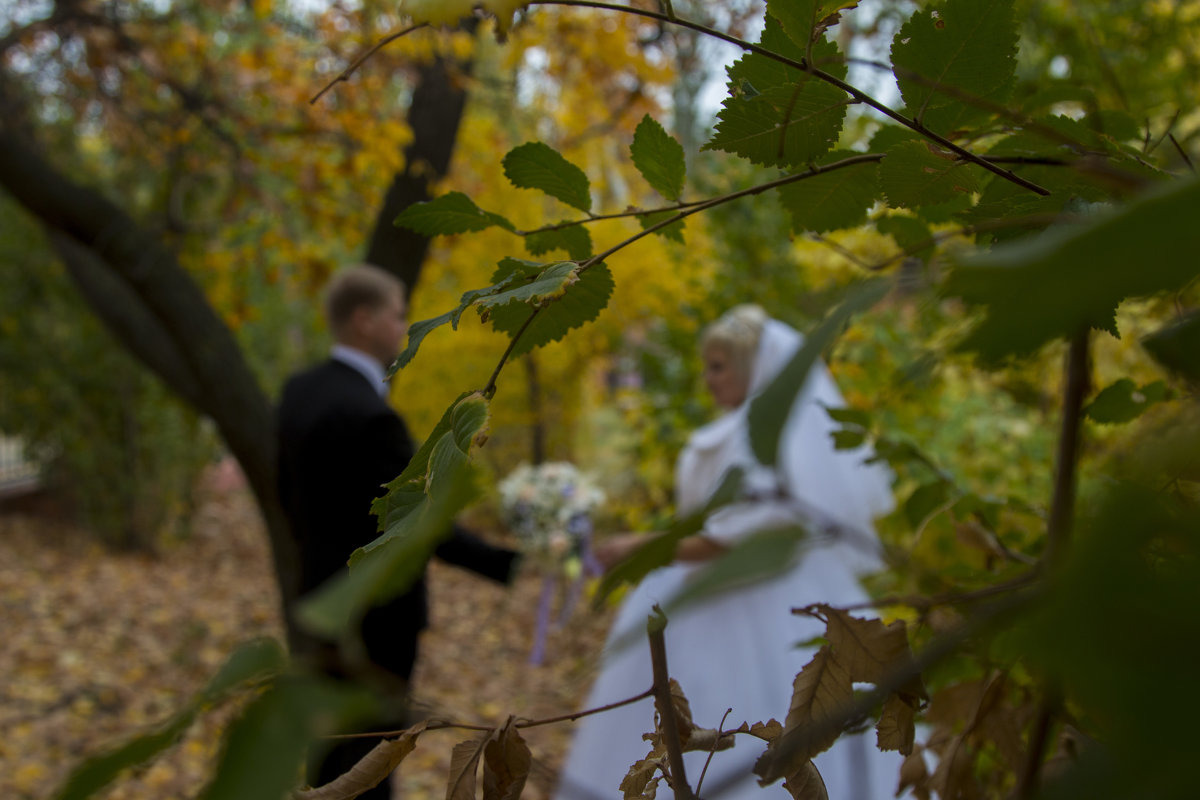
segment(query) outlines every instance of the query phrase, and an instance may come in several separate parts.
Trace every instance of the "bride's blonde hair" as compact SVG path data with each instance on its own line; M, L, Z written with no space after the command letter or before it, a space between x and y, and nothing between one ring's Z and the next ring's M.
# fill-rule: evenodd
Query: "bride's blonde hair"
M700 347L702 351L711 346L717 346L725 349L743 376L748 378L752 369L763 327L769 318L765 310L755 304L741 304L730 309L704 329L700 338Z

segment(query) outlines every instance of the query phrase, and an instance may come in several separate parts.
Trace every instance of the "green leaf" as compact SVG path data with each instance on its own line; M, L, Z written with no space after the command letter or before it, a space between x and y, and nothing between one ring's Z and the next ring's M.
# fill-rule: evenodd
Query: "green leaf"
M792 216L794 230L798 233L810 231L819 233L837 229L852 227L865 221L869 209L877 198L876 165L872 162L859 163L817 174L780 187L777 191L782 205ZM831 154L830 160L859 155L843 151Z
M755 584L783 573L794 567L796 550L807 536L807 531L797 526L758 531L740 540L719 556L696 570L681 589L664 604L667 614L720 592Z
M510 290L511 297L507 304L500 305L501 297L489 298L487 307L495 329L516 336L536 310L536 316L523 331L511 354L517 356L563 338L569 331L597 318L607 305L615 286L611 273L605 264L598 263L585 270L573 262L565 262L544 267L507 258L500 266L494 278L512 270L517 288Z
M452 192L429 201L415 203L404 209L394 220L395 225L404 227L426 236L445 235L477 231L494 226L499 226L510 231L515 230L513 225L502 216L481 210L467 195L460 192Z
M759 53L747 53L727 68L729 95L740 98L751 98L773 88L794 85L807 77L805 71ZM768 15L759 43L762 48L798 63L805 58L806 48L790 39L776 18ZM844 59L821 65L827 71L836 73L837 77L844 78L846 71Z
M72 772L63 786L55 795L56 800L81 800L94 794L120 775L124 770L146 763L175 744L191 725L202 707L214 705L250 684L279 674L286 666L286 656L278 642L272 639L259 639L240 646L230 657L206 687L168 722L154 731L137 737L107 753L87 760Z
M877 303L890 290L890 282L883 280L872 280L861 283L851 291L846 299L817 326L777 377L749 404L749 434L755 458L762 464L772 466L777 460L780 434L789 416L795 399L800 392L814 363L844 329L852 316L868 309Z
M1090 327L1113 330L1116 307L1123 299L1179 289L1200 274L1200 263L1194 255L1200 250L1200 227L1194 223L1200 211L1200 181L1189 179L1171 183L1119 208L1097 215L1086 223L1052 230L1040 236L997 248L992 253L960 257L944 288L944 293L984 309L986 316L959 345L960 349L976 352L987 361L1028 353L1054 338L1071 336Z
M685 155L682 146L666 132L662 125L646 114L636 129L630 151L634 165L656 191L669 200L678 201L682 194L686 172Z
M469 291L463 294L457 307L437 317L416 322L409 326L407 345L390 367L388 377L392 377L397 371L408 365L415 356L423 340L430 332L449 322L455 330L465 310L483 299L503 292L517 276L509 275L492 285L481 289Z
M934 245L929 227L919 220L912 217L893 214L881 218L875 221L876 228L880 233L891 236L899 248L911 256L919 258L926 263L934 251Z
M891 207L911 208L948 202L962 195L971 195L979 190L979 167L962 161L955 155L927 142L902 142L889 150L878 166L881 187Z
M1200 380L1200 313L1194 312L1183 317L1177 321L1142 339L1141 343L1153 358L1167 368L1193 381Z
M665 210L641 214L636 218L644 231L664 221L676 216L678 212L671 210ZM664 238L681 244L685 243L683 232L684 228L684 220L680 219L675 222L667 225L654 231L655 234Z
M531 142L513 149L503 159L505 175L514 186L539 190L585 212L590 212L591 207L590 184L584 171L570 162L550 146L540 142Z
M910 113L934 132L949 134L991 114L986 109L970 103L969 98L978 98L991 103L1003 103L1011 91L1015 71L1018 34L1011 0L950 0L938 7L919 10L896 32L891 49L893 67L902 96Z
M905 516L911 526L916 529L922 525L928 516L945 504L948 499L953 487L949 482L942 480L936 480L917 487L905 502L904 507Z
M862 445L866 439L866 433L860 430L840 429L831 432L831 436L835 449L839 450L854 449Z
M826 407L826 413L831 419L844 425L856 426L863 429L869 429L871 425L871 418L870 413L862 410L850 408L838 408Z
M540 256L554 250L563 250L571 260L582 261L590 257L593 249L590 233L584 224L574 224L545 231L532 232L526 235L525 240L526 248L531 255Z
M840 12L858 6L858 0L823 2L819 0L767 0L767 14L778 20L791 39L802 47L819 36L829 27L837 22Z
M463 395L446 413L401 475L387 485L387 493L373 503L372 510L379 519L382 536L351 554L349 571L337 574L301 602L296 619L312 634L333 638L345 634L369 607L387 600L408 589L422 573L431 554L450 529L454 516L480 494L470 457L488 422L488 401L478 392Z
M621 585L637 583L653 570L672 563L679 541L700 531L706 519L712 512L733 502L739 494L744 472L739 468L733 468L724 475L718 487L703 509L681 518L676 518L664 533L647 537L647 541L622 561L607 571L601 581L596 593L595 603L599 604Z
M1117 424L1131 421L1139 416L1156 403L1166 400L1169 396L1169 390L1161 380L1139 387L1131 379L1123 378L1104 388L1082 411L1089 419L1102 424Z
M374 703L366 692L327 680L308 677L287 676L278 681L263 694L250 703L228 729L214 778L201 795L201 800L261 800L265 798L284 798L295 785L307 750L316 740L370 714Z
M755 163L769 166L806 165L826 153L837 141L848 106L846 93L840 89L800 72L791 82L759 89L754 97L730 95L720 109L714 134L702 150L718 150L738 155ZM819 52L824 58L840 57L835 44L822 40L814 49L814 59Z

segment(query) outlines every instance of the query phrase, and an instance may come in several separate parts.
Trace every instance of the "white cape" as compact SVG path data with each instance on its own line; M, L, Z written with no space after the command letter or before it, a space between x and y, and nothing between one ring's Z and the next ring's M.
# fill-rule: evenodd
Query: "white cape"
M677 510L682 515L703 506L730 466L748 469L744 485L755 497L720 510L708 519L703 534L729 545L756 531L798 523L820 532L804 541L797 563L776 578L714 595L670 613L665 635L670 675L678 680L699 726L728 728L773 718L783 722L789 707L794 677L813 656L816 648L796 646L824 633L820 621L791 614L789 609L820 602L842 607L867 601L857 575L878 565L872 518L891 509L890 474L885 468L865 465L867 450L835 451L828 433L837 428L824 409L845 405L825 366L816 364L793 408L781 439L779 464L775 470L755 464L747 438L747 404L693 433L676 466ZM648 700L582 719L561 775L556 800L622 797L618 787L631 766L651 749L640 735L653 729L653 701ZM594 708L637 695L653 684L645 624L653 604L667 605L700 567L678 563L650 573L623 603L612 626L601 670L583 707ZM875 750L873 730L857 736L844 736L815 760L832 800L891 798L897 786L900 756ZM780 784L761 789L750 769L765 747L759 740L740 735L734 748L714 754L699 794L706 800L745 800L786 796ZM772 319L764 328L750 383L751 397L765 388L802 344L799 333ZM708 754L689 753L685 758L688 780L694 788Z

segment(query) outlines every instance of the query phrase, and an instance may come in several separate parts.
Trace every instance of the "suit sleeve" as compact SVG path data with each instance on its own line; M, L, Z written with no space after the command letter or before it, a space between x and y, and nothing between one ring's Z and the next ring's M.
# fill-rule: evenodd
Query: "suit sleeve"
M510 549L494 546L455 524L449 537L436 548L436 555L443 561L468 570L501 583L510 583L515 575L515 569L518 553Z

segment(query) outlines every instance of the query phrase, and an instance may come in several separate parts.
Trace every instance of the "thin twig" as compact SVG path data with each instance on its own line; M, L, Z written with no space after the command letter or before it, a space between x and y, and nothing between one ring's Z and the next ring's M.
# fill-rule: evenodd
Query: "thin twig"
M605 705L559 716L534 720L526 720L515 723L514 728L531 728L568 721L574 721L584 717L609 711L644 700L654 694L654 687L637 695ZM491 732L496 730L496 726L490 726L436 719L427 723L424 730L429 731L434 730L453 729L483 732ZM323 738L332 739L383 738L394 737L405 733L407 729L331 735Z
M850 611L902 606L922 611L939 606L966 604L1008 593L1031 585L1041 576L1037 570L1032 570L1012 580L968 592L940 594L931 597L911 596L891 596L838 607L842 611ZM792 608L790 613L801 614L805 611L800 608Z
M310 104L315 104L318 100L338 83L348 81L349 77L369 58L386 45L414 31L428 26L428 23L419 23L388 35L383 38L353 62L341 73L322 89L310 100Z
M716 736L714 736L713 743L708 753L695 789L695 794L699 797L706 773L721 741L724 729L724 724L730 713L732 713L732 708L728 708L716 729Z
M1197 171L1196 167L1188 154L1177 139L1173 133L1169 134L1169 138L1176 150L1190 170L1194 175Z
M1089 345L1090 333L1086 329L1071 338L1064 368L1065 382L1062 417L1056 458L1055 483L1047 527L1047 549L1044 557L1051 570L1063 558L1073 523L1079 449L1079 440L1084 399L1089 390Z
M687 781L679 731L672 701L663 630L666 625L666 617L656 604L655 615L650 617L647 626L654 683L654 693L666 746L671 773L671 784L677 800L697 800Z
M1044 761L1044 757L1049 735L1054 719L1062 709L1061 691L1056 684L1047 689L1046 695L1038 705L1037 713L1032 731L1026 761L1019 776L1016 797L1020 800L1028 800L1036 795Z
M1011 182L1042 196L1051 194L1048 190L1009 171L931 131L916 120L909 119L871 96L831 74L802 61L797 61L763 47L678 17L672 19L658 12L592 0L534 0L529 5L555 5L594 8L642 16L678 25L733 44L746 51L761 55L806 73L842 90L859 102L863 103L958 155L964 160L975 164Z

